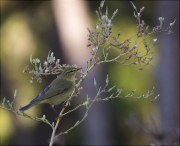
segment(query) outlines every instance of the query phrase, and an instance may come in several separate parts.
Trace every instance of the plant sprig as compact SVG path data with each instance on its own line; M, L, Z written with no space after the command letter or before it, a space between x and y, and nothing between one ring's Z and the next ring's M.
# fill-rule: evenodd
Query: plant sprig
M56 124L52 123L52 124L47 120L44 114L42 118L32 117L23 112L21 114L13 109L13 104L17 95L17 91L15 91L13 101L11 102L4 97L1 108L7 110L16 114L32 120L39 121L43 122L49 125L53 130L51 138L50 145L51 146L53 145L54 139L61 135L66 134L77 126L85 120L91 107L95 102L102 101L108 101L109 99L122 97L127 98L140 98L147 99L154 94L154 88L150 91L143 95L135 96L136 89L133 89L131 92L124 96L121 96L123 89L117 89L115 90L116 86L109 87L109 79L108 75L106 76L105 85L100 87L99 88L96 79L94 79L94 84L96 91L96 95L92 100L87 93L86 97L86 101L76 107L75 108L64 113L72 98L78 96L83 89L80 85L88 75L92 69L96 66L107 63L113 62L117 63L121 65L127 65L135 67L141 70L146 66L152 66L151 62L153 59L153 55L152 48L157 44L157 37L149 41L148 38L153 34L161 32L165 32L168 34L172 34L172 27L175 23L175 19L167 28L163 28L163 24L164 18L159 16L159 24L150 31L149 30L149 25L146 25L144 20L140 19L145 8L143 6L138 12L138 10L132 1L131 3L135 11L134 10L133 14L136 20L137 26L137 32L131 37L127 39L122 40L122 35L120 31L115 33L112 31L114 18L117 17L118 9L115 10L111 17L108 16L108 8L107 6L104 13L103 10L105 0L102 0L100 5L96 11L98 21L92 29L88 29L88 41L87 48L91 49L91 53L87 62L87 65L81 73L81 75L77 82L76 87L69 98L59 115L59 117L56 122ZM30 83L34 82L35 80L40 83L43 81L41 76L45 76L55 74L60 74L66 67L71 65L64 64L60 64L60 59L56 59L53 52L49 51L48 55L45 61L41 62L39 58L32 58L32 55L30 55L30 64L34 67L30 70L29 65L26 65L22 73L28 72L30 75ZM74 125L65 131L60 133L55 136L55 134L62 117L74 111L83 106L85 106L86 110L82 119L77 121ZM139 47L142 43L144 50L143 52L139 52ZM150 99L151 102L153 102L160 96L158 95ZM110 95L105 98L102 94L105 93L110 93Z
M16 114L25 118L31 119L31 120L43 122L51 126L52 129L54 129L54 123L51 124L46 118L46 117L44 114L42 118L34 117L31 116L23 112L20 113L20 112L14 110L13 105L14 102L16 97L17 97L17 90L15 90L14 95L12 102L11 102L4 97L3 100L2 105L1 103L2 107L1 105L0 108L11 112Z

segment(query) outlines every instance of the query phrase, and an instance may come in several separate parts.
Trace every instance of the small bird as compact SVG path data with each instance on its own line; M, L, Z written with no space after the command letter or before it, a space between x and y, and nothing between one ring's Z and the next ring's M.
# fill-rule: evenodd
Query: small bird
M34 106L38 104L44 103L48 103L49 104L53 107L61 103L67 99L72 93L75 87L75 78L77 71L81 69L82 68L71 67L69 67L65 69L56 79L52 81L50 85L48 86L35 98L27 105L18 109L22 112L23 112Z

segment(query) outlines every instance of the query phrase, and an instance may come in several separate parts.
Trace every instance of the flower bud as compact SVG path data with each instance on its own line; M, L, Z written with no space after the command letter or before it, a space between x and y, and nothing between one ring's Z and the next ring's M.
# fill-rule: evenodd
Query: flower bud
M145 7L142 7L140 10L140 14L144 9Z
M99 25L95 25L97 26L94 28L99 29Z
M53 58L53 54L55 53L51 52L51 55Z
M157 38L154 38L153 41L154 43L157 42Z

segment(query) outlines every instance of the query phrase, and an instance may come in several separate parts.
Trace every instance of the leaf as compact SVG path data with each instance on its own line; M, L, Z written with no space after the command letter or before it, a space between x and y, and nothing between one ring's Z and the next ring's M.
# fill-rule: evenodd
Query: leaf
M106 81L107 86L109 82L108 76L107 74Z
M91 98L90 99L87 93L86 96L86 101L89 102L89 101Z
M15 90L14 95L14 99L17 95L17 90Z
M39 70L42 74L43 70L41 66L41 62L39 65Z
M7 103L10 109L12 109L12 105L10 104L9 100L6 100Z
M108 16L108 7L106 5L106 16Z
M150 61L154 58L151 56L147 59Z
M97 87L97 83L95 77L94 80L94 86Z
M144 95L142 95L137 98L144 98Z
M137 8L136 7L133 3L132 1L131 3L135 11L137 12Z
M49 62L49 58L51 50L50 50L47 57L47 62Z
M161 95L159 94L155 97L153 97L155 98L151 100L151 102L155 102L153 101L155 100Z
M102 8L104 5L105 0L101 1L100 7Z
M54 122L52 122L52 127L54 127Z
M46 119L46 116L44 114L42 118L41 117L42 120Z
M2 104L3 109L4 108L4 104L6 100L4 96Z
M111 92L116 86L115 84L113 87L109 88L110 89L106 92Z
M125 96L126 97L130 97L132 93L130 93Z
M121 94L122 90L121 88L118 92L119 93L115 96L117 97Z
M170 22L170 26L173 26L176 21L176 18L171 24Z
M101 91L100 90L102 86L101 86L98 91L97 96L99 95Z
M147 47L146 48L147 53L151 50L149 49L151 48Z
M39 63L40 61L41 60L37 58L35 59L36 63Z
M30 62L32 65L32 55L30 55Z
M145 98L148 98L150 96L149 93L149 89Z
M150 26L146 26L146 29L145 30L147 31L149 27Z
M87 112L84 117L85 119L88 115L88 114Z
M105 101L110 99L108 98L106 98L102 100L104 100Z
M115 93L112 93L109 98L112 98L114 94Z
M79 122L80 121L77 121L74 126L77 126Z

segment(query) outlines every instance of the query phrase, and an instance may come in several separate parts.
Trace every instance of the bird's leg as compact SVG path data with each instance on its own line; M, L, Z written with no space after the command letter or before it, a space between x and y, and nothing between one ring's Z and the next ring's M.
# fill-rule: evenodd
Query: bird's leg
M70 105L70 101L73 99L68 100L70 99L65 100L62 104L61 103L62 108L67 108L67 106ZM57 115L59 116L55 119L58 120L60 118L61 118L62 115ZM67 104L67 103L68 101L68 105L65 104Z
M65 100L61 105L62 108L67 108L66 102L67 104L68 100ZM59 117L55 118L57 120L61 118L62 116L63 115L59 115L57 112L58 116Z
M54 109L54 105L51 105L52 109L59 115L55 108Z
M55 110L54 105L51 105L52 109L58 114L58 117L54 119L57 120L60 118L59 113Z

